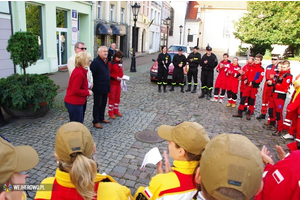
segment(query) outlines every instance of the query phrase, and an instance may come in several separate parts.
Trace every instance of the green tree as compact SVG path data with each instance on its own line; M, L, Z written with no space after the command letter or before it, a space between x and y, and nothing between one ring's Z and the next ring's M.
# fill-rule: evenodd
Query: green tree
M25 81L27 82L26 72L26 68L35 63L39 58L39 49L38 40L36 36L31 32L16 32L13 36L12 34L10 38L8 41L8 45L6 49L7 51L11 53L10 58L13 62L16 65L20 65L24 72Z
M289 45L293 47L300 47L300 1L252 1L247 3L247 10L248 12L235 23L235 28L236 32L234 34L237 38L246 43L249 43L253 45L253 53L260 53L264 54L266 49L271 49L271 44Z

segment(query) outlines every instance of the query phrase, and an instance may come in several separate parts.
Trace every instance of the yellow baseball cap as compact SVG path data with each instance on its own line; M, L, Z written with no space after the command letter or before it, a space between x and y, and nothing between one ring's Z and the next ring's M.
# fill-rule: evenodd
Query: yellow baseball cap
M72 163L72 159L71 154L76 153L81 153L85 156L87 157L91 156L92 153L94 148L94 142L90 132L84 125L78 122L70 122L66 124L65 123L62 127L61 126L57 132L55 140L55 152L61 160Z
M14 146L2 138L0 136L0 184L2 184L6 183L11 176L16 172L20 172L28 170L33 168L38 164L39 158L37 153L36 150L31 147L26 145L24 146Z
M187 152L192 153L196 155L200 155L205 148L206 145L209 141L210 140L203 126L198 123L194 122L189 122L185 121L187 122L183 122L176 126L162 125L158 128L158 135L162 138L166 140L175 142L178 145L187 151Z
M210 195L217 199L236 199L223 193L218 192L218 188L224 187L227 188L232 188L237 190L244 194L245 198L243 199L251 199L256 194L260 187L262 179L263 168L263 164L260 151L247 137L236 134L228 134L224 133L213 138L206 146L205 150L202 154L200 162L201 182L208 193Z

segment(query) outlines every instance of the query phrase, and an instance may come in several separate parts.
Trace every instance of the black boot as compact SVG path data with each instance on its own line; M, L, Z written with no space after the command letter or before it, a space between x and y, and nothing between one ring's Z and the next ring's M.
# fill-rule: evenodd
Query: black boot
M212 90L208 90L207 93L207 100L210 100L212 97Z
M204 98L205 97L206 89L202 89L202 92L200 96L197 97L199 98Z
M197 85L194 85L194 87L191 93L196 93Z
M192 91L191 90L191 84L189 84L187 89L186 92Z
M167 85L163 85L164 93L168 92L167 91L166 89Z
M161 92L161 84L159 84L158 87L158 92Z
M181 87L181 92L184 93L184 86L183 85L179 86Z
M266 115L267 114L261 114L257 117L255 118L257 119L265 119Z
M169 90L170 91L174 91L174 86L173 84Z

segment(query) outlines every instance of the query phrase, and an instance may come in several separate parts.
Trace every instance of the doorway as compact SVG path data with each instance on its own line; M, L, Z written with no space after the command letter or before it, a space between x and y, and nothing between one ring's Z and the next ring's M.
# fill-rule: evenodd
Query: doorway
M57 41L57 50L58 66L62 66L67 65L68 57L68 47L67 40L68 42L67 33L67 29L65 28L58 28L56 29Z

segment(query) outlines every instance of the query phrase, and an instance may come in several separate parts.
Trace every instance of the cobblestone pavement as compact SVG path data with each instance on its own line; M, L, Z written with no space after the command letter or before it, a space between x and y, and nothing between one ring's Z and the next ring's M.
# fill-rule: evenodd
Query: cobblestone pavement
M263 121L257 121L253 115L251 120L232 118L231 115L237 113L237 108L226 108L226 101L222 104L209 101L205 99L198 99L199 93L199 88L196 94L188 93L181 93L179 87L176 87L174 92L158 93L156 83L150 81L149 70L152 63L139 65L136 73L132 73L126 70L124 74L129 75L131 80L127 82L128 88L128 92L122 92L120 107L123 117L112 120L110 124L103 124L103 129L97 129L92 126L92 112L93 98L89 98L86 113L84 125L88 127L92 134L97 147L96 160L98 162L100 172L108 174L112 176L121 184L125 185L131 189L133 195L139 186L148 184L150 179L156 172L156 167L151 165L142 170L139 169L145 153L154 147L158 147L160 151L167 150L167 142L155 143L146 143L136 140L134 136L138 132L146 130L156 131L159 126L163 124L172 125L182 121L194 121L203 125L210 137L214 136L221 133L238 133L246 136L259 148L266 144L277 161L275 149L275 145L281 145L286 149L286 142L279 138L270 135L271 131L267 131L262 128ZM0 133L4 135L11 140L14 145L29 145L36 149L39 155L39 164L33 169L28 171L29 177L26 181L30 184L39 184L44 178L55 174L56 166L56 161L54 158L54 148L55 134L59 127L68 121L68 114L64 106L63 99L66 91L59 93L55 100L55 108L51 110L43 117L35 119L9 119L10 123L6 126L0 129ZM260 88L256 108L255 115L259 115L261 104L261 90ZM299 63L294 62L294 73L298 73ZM29 192L29 196L34 196L36 192ZM239 64L244 65L243 60ZM218 54L219 62L221 57ZM271 63L266 60L266 64Z

